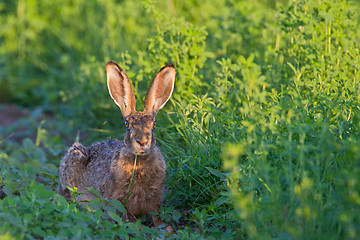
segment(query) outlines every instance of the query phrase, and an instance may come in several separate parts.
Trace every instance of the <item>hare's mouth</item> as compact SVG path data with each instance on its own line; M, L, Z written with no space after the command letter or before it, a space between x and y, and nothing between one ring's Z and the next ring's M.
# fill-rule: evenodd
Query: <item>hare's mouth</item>
M149 153L149 151L145 151L147 150L143 151L135 151L135 155L136 154L140 156L148 155Z
M134 150L134 154L135 153L139 155L146 155L150 153L150 149L146 147L138 147L140 148L135 148Z

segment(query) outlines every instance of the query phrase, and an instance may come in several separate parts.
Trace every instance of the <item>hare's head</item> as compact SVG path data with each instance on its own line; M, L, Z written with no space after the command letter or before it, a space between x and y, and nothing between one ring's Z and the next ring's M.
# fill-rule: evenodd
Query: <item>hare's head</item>
M125 122L126 130L124 141L125 147L134 154L145 155L149 154L155 145L155 139L154 130L156 123L155 118L157 113L166 103L169 99L173 91L175 79L176 71L173 64L168 64L159 71L153 79L145 98L145 107L143 112L137 112L135 108L135 97L133 89L128 77L124 71L119 65L112 61L109 61L106 66L108 91L115 102L120 108Z

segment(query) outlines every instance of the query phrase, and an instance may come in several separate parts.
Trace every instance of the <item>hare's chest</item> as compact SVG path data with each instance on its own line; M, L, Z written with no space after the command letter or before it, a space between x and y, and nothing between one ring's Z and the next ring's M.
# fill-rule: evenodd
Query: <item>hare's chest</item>
M120 175L118 177L122 179L126 179L126 181L130 181L132 178L138 182L145 181L147 181L149 178L154 177L154 173L156 170L154 171L154 166L151 166L147 164L141 163L137 163L134 167L134 163L122 162L118 164L118 171Z
M133 163L119 161L112 169L112 175L117 189L121 189L126 195L132 181L131 193L138 195L148 195L152 192L154 188L158 188L160 184L159 181L164 173L158 168L156 164L150 164L139 162L136 163L135 168Z
M133 182L129 195L129 199L126 207L128 211L132 213L134 216L138 216L144 214L155 211L158 211L160 206L162 195L162 184L156 181L145 180L145 179L139 176L134 177Z
M127 211L131 212L135 216L139 216L146 213L158 210L158 206L160 205L162 192L162 183L160 183L156 177L152 174L153 172L140 164L135 167L133 178L132 179L133 166L122 166L114 177L115 188L116 190L111 193L111 197L120 200L123 204L129 194L129 196L126 207Z

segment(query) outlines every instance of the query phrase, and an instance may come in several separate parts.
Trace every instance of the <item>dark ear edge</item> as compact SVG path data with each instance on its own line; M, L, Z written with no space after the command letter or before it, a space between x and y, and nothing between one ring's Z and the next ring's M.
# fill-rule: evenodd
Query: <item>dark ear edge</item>
M148 91L145 98L145 107L144 112L151 115L156 116L157 112L164 106L171 96L174 88L175 78L176 74L176 70L173 63L169 63L162 67L152 81Z
M159 70L159 72L163 70L163 69L167 67L171 67L175 69L175 67L173 63L171 62L168 63L163 67Z
M124 70L114 61L110 61L106 64L107 82L108 90L110 95L116 104L120 107L123 117L125 117L136 111L135 110L135 97L133 89L128 77Z
M115 65L120 71L125 73L123 69L114 61L111 60L106 63L106 68L108 66Z

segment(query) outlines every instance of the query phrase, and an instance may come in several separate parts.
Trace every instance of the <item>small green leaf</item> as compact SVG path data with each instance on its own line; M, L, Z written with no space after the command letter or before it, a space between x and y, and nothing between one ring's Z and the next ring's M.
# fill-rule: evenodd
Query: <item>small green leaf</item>
M94 196L98 198L102 198L101 194L99 193L100 192L93 188L87 188L87 190L91 192Z
M120 216L114 212L107 212L109 216L119 224L122 223L122 220Z
M110 205L113 207L117 210L124 214L126 213L126 210L123 204L119 201L115 199L111 199L113 200L109 200Z
M172 219L176 222L178 223L181 217L181 215L178 211L174 211L172 215Z
M221 170L214 169L210 167L206 167L207 170L213 175L218 177L222 180L225 180L226 178L226 174L220 171Z
M47 233L41 229L42 228L38 226L36 227L33 229L32 228L32 233L36 236L42 237L46 237L47 235Z

